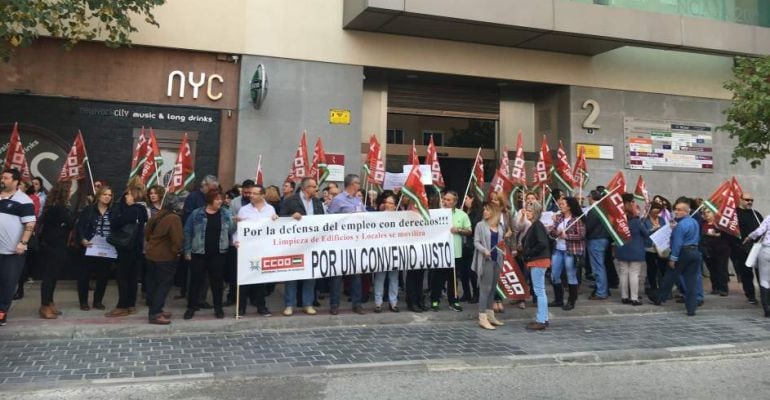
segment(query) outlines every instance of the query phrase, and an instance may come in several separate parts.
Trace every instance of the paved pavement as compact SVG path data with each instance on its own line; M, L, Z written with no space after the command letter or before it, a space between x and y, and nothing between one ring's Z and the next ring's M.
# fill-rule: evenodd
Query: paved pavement
M735 351L742 344L765 346L770 340L770 319L762 318L757 313L713 311L689 318L676 313L554 319L550 328L542 332L527 332L522 321L515 321L496 331L478 329L471 321L430 324L336 327L286 330L258 330L240 333L191 334L161 337L2 341L0 345L0 380L1 384L51 383L74 381L171 376L212 376L216 374L244 374L253 376L311 371L326 367L399 362L424 362L432 360L494 358L508 363L525 362L535 356L571 353L573 357L600 358L603 351L611 358L616 353L627 352L637 358L643 351L652 357L672 357L680 351L726 350Z
M683 305L672 303L663 307L622 305L617 299L606 301L586 301L587 290L581 296L576 309L570 312L552 308L551 327L544 332L528 332L523 327L534 315L534 306L523 310L509 306L501 316L507 325L496 331L486 331L476 327L476 306L470 306L462 313L447 311L416 314L410 312L357 315L348 312L341 316L316 315L257 317L252 313L242 320L231 318L216 321L208 310L189 322L179 319L184 305L182 300L170 301L168 309L176 314L173 325L165 327L148 325L144 314L118 319L108 319L101 316L101 312L76 310L74 288L65 281L57 294L57 302L65 314L60 320L44 321L35 316L37 297L35 292L14 306L8 326L0 328L0 387L35 386L116 382L138 382L146 379L289 375L352 368L357 369L459 362L463 365L517 365L673 358L706 355L745 353L770 350L770 319L762 318L760 307L748 305L741 294L725 297L707 296L705 305L695 317L685 317ZM280 311L279 292L271 299L274 311Z

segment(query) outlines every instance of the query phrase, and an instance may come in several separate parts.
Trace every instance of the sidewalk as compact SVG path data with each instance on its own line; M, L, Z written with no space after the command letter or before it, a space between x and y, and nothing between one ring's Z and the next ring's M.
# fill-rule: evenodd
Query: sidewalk
M328 315L328 297L322 301L316 316L306 315L298 308L292 317L283 317L283 285L277 285L275 291L268 299L268 306L273 313L273 317L261 317L256 314L256 308L249 305L245 317L235 320L235 306L225 308L226 317L222 320L214 319L213 310L200 310L191 321L182 319L186 304L185 299L173 300L172 296L178 294L178 289L172 289L165 310L172 313L172 324L165 326L147 324L147 306L139 306L135 315L122 318L105 318L104 313L116 305L117 289L113 280L109 283L104 301L107 310L80 311L74 281L58 282L55 295L56 305L64 314L55 320L44 320L38 317L39 297L39 281L26 285L24 298L14 303L8 315L8 325L0 328L0 341L19 340L83 338L113 338L213 333L242 332L266 330L308 329L330 327L359 327L393 325L430 325L463 321L473 325L478 313L477 305L463 303L464 312L455 312L448 309L444 299L439 312L414 313L407 311L405 303L400 299L401 313L393 313L385 310L380 314L374 314L372 300L364 304L367 314L361 315L352 313L350 303L342 302L339 316ZM551 319L557 321L561 318L637 315L667 313L686 319L684 305L670 301L660 307L652 305L644 298L644 305L636 307L620 303L619 290L613 290L611 299L603 301L588 301L590 281L581 288L575 310L565 312L559 308L550 308ZM704 282L706 288L705 304L697 312L728 310L731 315L755 318L761 317L761 306L748 304L739 283L731 281L729 297L709 295L708 282ZM507 305L504 314L498 314L498 319L523 326L534 317L535 307L529 300L526 310L520 310L517 306Z

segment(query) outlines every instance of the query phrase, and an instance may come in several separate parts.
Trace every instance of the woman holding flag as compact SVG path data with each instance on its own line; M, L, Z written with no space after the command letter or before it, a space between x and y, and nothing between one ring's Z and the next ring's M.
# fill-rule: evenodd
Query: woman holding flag
M479 324L483 329L494 330L496 326L503 326L501 322L496 319L492 308L497 280L501 270L504 257L496 246L503 239L504 229L501 220L501 208L491 203L486 203L483 209L483 220L476 225L474 240L475 252L471 269L477 274L479 281Z
M555 246L552 261L553 268L551 276L556 299L548 306L561 306L566 312L573 309L577 298L578 284L576 262L576 257L582 256L585 249L585 225L581 219L582 211L576 198L572 197L561 198L557 203L562 213L554 215L554 224L549 233L555 241ZM567 303L563 303L563 293L561 275L563 270L566 270L569 287L569 295Z

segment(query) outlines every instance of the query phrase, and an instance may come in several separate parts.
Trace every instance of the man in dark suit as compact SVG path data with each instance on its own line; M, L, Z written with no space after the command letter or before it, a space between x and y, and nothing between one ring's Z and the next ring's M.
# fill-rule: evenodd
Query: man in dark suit
M323 202L317 198L318 186L316 180L312 178L304 178L301 183L299 192L284 199L280 210L279 215L283 217L291 217L299 221L304 215L320 215L324 214ZM311 315L315 315L316 311L313 306L315 294L315 282L313 279L301 280L302 287L301 302L305 313ZM287 281L285 284L284 302L285 308L282 315L289 316L293 315L293 308L297 303L297 281Z

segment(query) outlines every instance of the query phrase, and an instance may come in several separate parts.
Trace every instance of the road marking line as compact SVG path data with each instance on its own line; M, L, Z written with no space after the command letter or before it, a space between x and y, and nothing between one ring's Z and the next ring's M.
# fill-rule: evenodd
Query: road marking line
M215 377L213 373L199 373L201 374L178 375L174 375L150 377L127 378L99 379L90 380L94 384L113 384L147 382L159 382L180 380L187 379L206 379Z
M692 351L705 350L725 349L737 347L733 344L715 344L713 345L696 345L692 346L670 347L663 349L672 352Z

